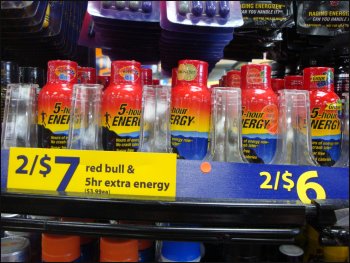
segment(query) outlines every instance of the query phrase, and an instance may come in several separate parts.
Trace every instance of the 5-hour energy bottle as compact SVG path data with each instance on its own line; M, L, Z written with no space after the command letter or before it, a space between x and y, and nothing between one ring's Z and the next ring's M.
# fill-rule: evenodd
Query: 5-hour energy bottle
M180 60L178 66L177 80L176 85L172 91L171 126L170 125L171 135L171 142L173 150L179 159L202 160L206 155L208 146L208 142L210 123L211 97L209 89L207 87L208 66L207 62L195 60Z
M47 83L40 92L38 98L38 148L58 148L63 149L67 148L67 143L72 93L73 85L77 83L77 63L72 61L64 60L57 60L53 61L49 61L48 66Z
M270 163L275 154L278 129L278 106L277 96L271 88L271 67L268 65L262 65L250 64L248 65L243 65L241 69L242 104L242 133L243 151L247 160L252 163Z
M333 166L340 156L341 132L341 122L340 118L342 111L342 103L339 97L334 91L334 72L333 68L323 67L313 67L304 69L304 88L310 92L310 103L311 125L312 146L314 157L321 166Z
M101 116L103 131L102 137L104 150L135 152L139 149L140 124L142 97L141 74L141 63L134 61L113 61L111 69L111 83L105 90L103 96L101 108Z

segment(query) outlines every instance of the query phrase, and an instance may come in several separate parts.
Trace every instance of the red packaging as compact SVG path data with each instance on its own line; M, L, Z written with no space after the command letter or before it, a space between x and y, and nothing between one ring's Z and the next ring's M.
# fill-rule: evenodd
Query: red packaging
M131 152L137 152L139 145L140 125L142 93L141 76L141 63L134 61L113 61L111 67L111 84L104 90L101 108L101 116L103 131L103 145L105 150L111 150Z
M211 97L209 89L207 88L208 66L207 62L196 60L181 60L179 63L177 77L177 83L172 92L171 127L171 140L174 153L177 153L178 158L183 159L201 160L206 156L208 144L211 102Z
M177 68L173 68L172 71L172 85L171 83L172 87L172 88L176 86L177 80Z
M95 68L89 67L79 67L78 65L78 78L77 80L79 84L96 84L96 72Z
M256 163L270 163L275 154L278 128L278 103L277 96L271 88L271 67L268 65L257 65L252 64L248 65L243 65L241 69L242 104L242 130L243 148L245 156L249 162Z
M240 88L241 86L241 72L238 70L232 70L226 73L227 78L226 76L226 83L228 87Z
M148 68L142 68L141 71L142 81L142 85L152 85L152 69Z
M158 79L153 79L152 81L152 85L159 85L160 84L160 80Z
M310 103L311 125L312 147L314 156L321 166L331 166L340 158L341 128L341 122L340 118L342 111L342 104L340 99L334 91L334 72L333 68L323 67L313 67L304 69L303 76L304 89L308 89L310 92Z
M285 89L292 89L303 90L303 76L295 75L291 75L289 76L285 76L284 80L285 84Z
M41 90L38 97L38 147L43 148L67 148L67 144L69 125L69 120L73 85L77 83L77 68L78 66L76 62L65 60L48 61L48 74L47 72L48 79L46 85Z
M275 78L275 80L273 77L272 82L272 88L275 93L278 94L278 91L284 89L285 83L284 79Z
M104 86L104 88L105 90L108 85L109 87L110 82L110 76L98 76L97 79L98 84L100 84Z

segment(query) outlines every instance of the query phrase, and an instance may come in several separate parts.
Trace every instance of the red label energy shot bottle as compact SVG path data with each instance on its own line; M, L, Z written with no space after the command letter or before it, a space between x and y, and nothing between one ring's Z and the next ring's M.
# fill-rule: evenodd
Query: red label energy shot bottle
M141 108L142 98L141 73L141 63L134 61L113 61L111 69L111 83L105 90L103 96L101 108L101 118L103 130L103 146L105 150L112 150L130 152L137 152L139 145Z
M291 75L289 76L285 76L284 81L285 89L290 89L303 90L303 76L295 75Z
M142 68L141 71L142 81L142 85L150 85L154 84L152 82L152 69L148 68Z
M304 75L304 87L310 91L310 103L311 125L312 146L314 157L321 166L332 166L339 159L340 155L341 129L341 124L340 117L342 109L342 104L340 99L334 91L334 72L332 68L322 67L312 67L304 69L303 73Z
M270 163L275 153L278 128L278 106L277 96L271 88L271 67L268 65L256 65L252 64L242 66L241 71L242 101L242 132L243 148L245 156L250 163Z
M226 83L228 87L240 88L241 86L241 72L238 70L230 70L232 71L228 71L226 75Z
M77 80L79 84L96 84L96 72L95 68L89 67L79 67L78 65L78 78Z
M171 128L171 142L174 154L176 152L179 159L203 160L207 152L210 118L210 109L211 97L209 89L207 87L208 65L206 62L195 60L181 60L178 67L177 82L176 86L172 90Z
M72 91L73 85L77 83L77 63L72 61L64 60L56 60L54 61L49 61L48 66L47 83L40 92L38 98L38 147L43 148L61 148L63 149L67 147L67 143L69 126L69 120L71 104Z

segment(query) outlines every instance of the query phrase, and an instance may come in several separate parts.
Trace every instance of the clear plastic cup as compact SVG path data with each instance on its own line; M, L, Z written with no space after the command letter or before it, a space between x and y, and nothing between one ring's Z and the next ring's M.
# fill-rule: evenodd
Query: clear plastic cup
M210 161L233 162L242 163L247 162L243 154L242 141L242 115L241 92L242 91L238 88L218 87L214 87L212 91L211 127L209 150L205 160Z
M73 87L73 91L69 125L69 129L67 147L69 149L92 150L103 150L102 143L102 129L100 124L101 122L101 108L102 92L103 86L99 84L75 84Z
M145 152L172 152L171 146L170 125L170 113L171 91L171 86L151 85L145 85L143 88L142 107L141 126L140 146L138 151Z
M310 114L310 105L309 92L302 90L279 90L279 113L278 134L276 150L276 154L270 164L308 165L317 166L319 165L314 158L312 151L311 133Z
M1 145L1 149L8 149L11 147L37 147L37 93L38 85L34 84L22 84L8 84L5 101L4 119L2 124Z

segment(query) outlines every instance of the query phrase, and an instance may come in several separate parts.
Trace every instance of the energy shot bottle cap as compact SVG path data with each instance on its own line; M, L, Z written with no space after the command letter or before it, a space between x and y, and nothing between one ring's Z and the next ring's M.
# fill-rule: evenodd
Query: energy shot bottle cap
M284 80L285 84L285 89L292 89L303 90L303 76L296 75L294 76L285 76Z
M178 65L177 78L177 83L188 84L205 85L206 87L208 75L208 63L203 61L195 60L180 60Z
M56 84L73 84L77 83L78 69L78 65L76 62L67 60L53 60L48 62L47 81L47 83Z
M141 65L139 62L135 61L113 61L111 67L111 79L112 83L117 84L137 84L141 85Z
M241 68L241 85L242 89L266 89L271 88L271 68L269 65L259 64L251 64L247 65L243 65Z
M309 68L305 68L303 71L303 81L304 89L309 90L317 90L334 91L334 70L333 68L325 67L311 67Z

